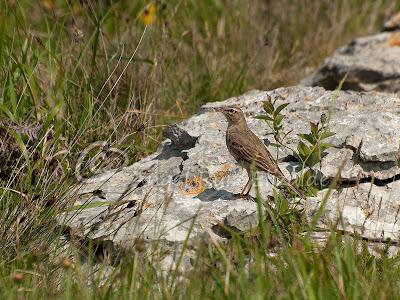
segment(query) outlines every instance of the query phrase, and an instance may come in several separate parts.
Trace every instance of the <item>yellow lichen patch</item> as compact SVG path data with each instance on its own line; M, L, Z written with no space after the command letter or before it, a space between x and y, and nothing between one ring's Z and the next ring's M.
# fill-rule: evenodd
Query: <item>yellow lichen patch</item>
M388 38L387 43L387 45L390 47L396 46L400 46L400 32L399 34L398 32L393 34Z
M194 176L193 178L188 178L183 181L180 185L179 188L182 194L187 195L197 195L203 192L205 189L204 183L202 179L198 176Z
M221 169L214 173L213 177L217 182L217 183L219 182L230 172L231 168L231 164L230 164L227 163L222 165Z
M143 209L153 208L155 206L153 204L149 203L145 202L147 203L144 203L142 207L143 207Z
M152 24L155 20L156 16L156 7L155 3L151 3L146 6L146 7L141 13L139 16L140 20L142 21L144 25L148 26Z

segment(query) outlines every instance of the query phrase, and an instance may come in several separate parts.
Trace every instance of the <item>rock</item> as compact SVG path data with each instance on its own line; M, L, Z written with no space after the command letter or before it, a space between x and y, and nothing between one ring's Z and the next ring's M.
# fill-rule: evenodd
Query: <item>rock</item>
M225 225L241 233L244 233L252 228L256 227L258 224L258 215L255 210L253 213L249 214L245 211L241 210L241 211L236 210L233 210L226 216L225 221Z
M362 253L365 247L370 254L380 257L384 254L390 257L392 257L398 254L398 246L385 243L381 241L370 241L363 239L361 243L355 244L357 248L357 253ZM314 232L310 232L303 235L307 234L314 242L316 247L321 249L325 248L330 237L332 233L329 231L318 231ZM352 243L353 236L346 236L342 237L340 235L337 237Z
M177 125L173 124L171 125L170 125L165 129L163 133L164 137L169 139L174 143L176 147L183 149L193 148L196 142L197 138L190 135L188 132L181 129Z
M274 142L269 125L254 117L263 113L262 104L269 96L279 104L289 102L289 106L283 112L285 116L283 124L284 132L292 131L286 141L288 147L295 148L299 139L296 133L309 133L309 121L318 122L322 113L328 113L330 130L337 133L328 140L334 146L326 151L319 171L326 180L334 178L342 164L340 193L335 191L327 203L323 217L317 224L319 228L328 230L337 223L340 230L348 231L372 240L382 237L397 240L399 227L397 216L400 199L399 169L397 165L398 142L400 138L400 100L397 95L374 92L327 91L319 87L294 86L270 91L253 91L239 97L204 105L198 114L181 123L171 126L166 132L167 139L160 146L157 152L127 167L108 172L83 181L68 195L75 200L74 209L59 216L59 221L76 234L95 241L107 240L112 242L116 249L133 250L136 238L152 241L162 242L174 256L175 251L188 237L191 245L199 237L215 242L224 241L229 237L223 229L222 224L242 233L258 225L257 203L247 200L235 199L234 194L240 192L247 180L247 172L236 164L226 148L224 133L227 125L224 117L211 108L231 104L238 104L245 110L250 128L268 144ZM279 158L281 169L288 178L294 178L302 168L288 149L278 149L268 146L272 153ZM305 216L312 219L323 201L326 190L303 203ZM259 183L260 193L264 198L271 194L275 179L260 172ZM251 195L256 195L253 188Z
M345 188L339 191L332 191L326 204L323 214L318 223L319 228L333 228L350 232L363 237L371 241L384 240L389 239L393 241L397 241L399 237L400 223L400 181L394 181L384 186L379 186L372 183L362 183L356 186ZM316 214L328 190L323 190L314 198L310 198L305 205L306 214L310 219Z
M320 86L330 90L336 89L343 78L347 75L346 79L343 85L342 89L346 90L367 91L374 91L396 92L400 91L400 62L398 58L400 57L400 32L393 32L389 33L385 32L376 35L358 38L354 39L348 44L337 50L329 57L325 61L321 67L313 74L302 81L301 85L312 86Z
M385 22L383 27L383 31L392 31L399 30L400 28L400 12L391 17L390 19Z

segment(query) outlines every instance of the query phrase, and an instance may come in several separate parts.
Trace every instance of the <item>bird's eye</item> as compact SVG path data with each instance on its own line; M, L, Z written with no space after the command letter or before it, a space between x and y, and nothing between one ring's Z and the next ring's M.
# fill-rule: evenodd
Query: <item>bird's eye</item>
M230 109L229 110L230 113L234 113L236 111L232 108Z

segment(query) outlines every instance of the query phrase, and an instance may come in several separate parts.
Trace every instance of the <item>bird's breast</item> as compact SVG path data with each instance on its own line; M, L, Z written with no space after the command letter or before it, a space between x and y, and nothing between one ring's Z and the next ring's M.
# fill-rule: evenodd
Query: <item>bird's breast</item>
M235 135L237 134L234 128L228 128L227 132L226 133L226 144L230 154L234 157L236 161L240 163L241 158L239 153L238 153L233 145L235 142Z

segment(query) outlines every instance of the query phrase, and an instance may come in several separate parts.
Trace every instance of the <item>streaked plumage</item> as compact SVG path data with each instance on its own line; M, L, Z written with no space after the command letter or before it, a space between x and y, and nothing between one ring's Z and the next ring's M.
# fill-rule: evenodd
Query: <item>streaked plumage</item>
M281 179L284 179L284 175L265 146L255 134L251 130L247 128L246 132L243 132L243 128L239 126L230 126L226 133L226 143L231 154L243 167L248 168L253 162L257 169L267 172ZM251 144L251 148L247 146Z

